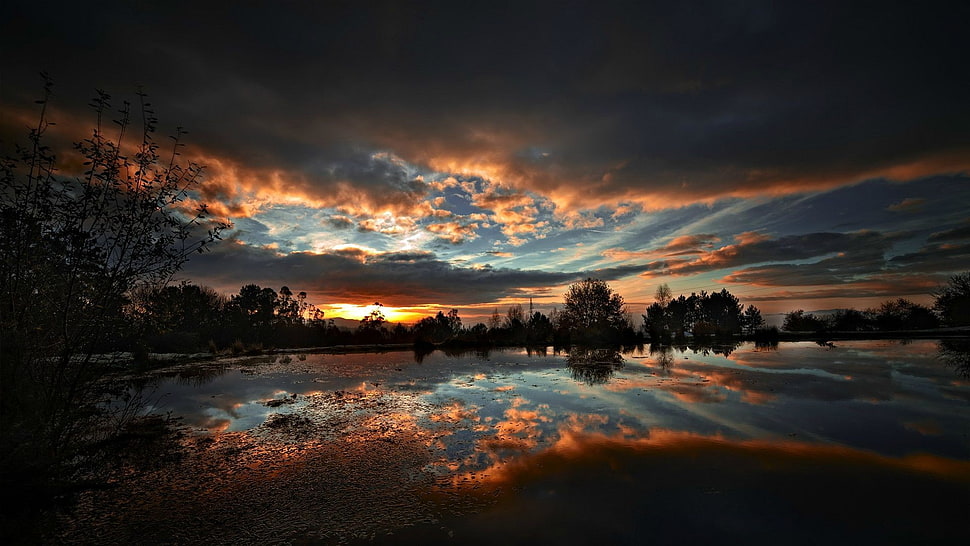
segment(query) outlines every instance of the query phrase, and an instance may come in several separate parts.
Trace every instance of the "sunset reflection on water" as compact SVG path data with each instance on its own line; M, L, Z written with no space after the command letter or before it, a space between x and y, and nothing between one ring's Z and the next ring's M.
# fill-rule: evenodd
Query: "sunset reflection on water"
M240 455L250 472L260 472L260 485L233 485L237 491L260 490L305 528L317 528L303 544L335 544L361 530L380 543L419 543L442 540L476 544L557 541L561 544L671 542L734 539L776 544L779 536L797 534L806 538L781 542L890 543L951 539L970 493L970 380L937 358L936 342L851 341L825 347L812 343L784 343L769 352L748 344L724 350L656 347L623 354L511 350L458 354L309 355L298 361L269 358L223 362L224 372L200 382L180 380L177 372L159 381L157 408L181 416L197 439ZM348 502L366 488L366 498L389 498L406 491L410 503L381 506ZM394 462L394 472L383 476L371 454ZM297 506L275 489L308 491ZM332 489L335 475L341 475L346 490ZM168 493L189 502L185 492Z

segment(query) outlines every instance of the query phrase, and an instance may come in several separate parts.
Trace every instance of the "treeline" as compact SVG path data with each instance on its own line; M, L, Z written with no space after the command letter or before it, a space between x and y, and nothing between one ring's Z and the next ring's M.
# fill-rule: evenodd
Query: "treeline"
M564 297L563 307L547 314L515 303L501 313L497 307L487 321L466 325L456 309L423 318L411 326L388 322L378 301L355 329L341 329L308 301L306 292L295 293L284 285L279 291L249 283L236 294L226 298L210 288L187 283L133 292L126 319L132 327L128 346L136 352L256 352L267 349L343 345L410 344L425 348L440 346L511 346L632 345L646 343L682 342L686 337L723 340L752 339L760 342L779 339L779 328L768 328L760 310L752 305L743 306L729 291L691 293L674 298L666 283L657 288L656 301L647 308L639 326L625 312L623 299L602 280L588 279L571 285ZM788 332L886 332L969 325L970 273L956 276L937 292L933 309L901 298L868 310L840 309L829 315L816 315L797 310L786 314L781 330Z
M839 309L830 314L812 314L799 309L786 314L781 329L786 332L827 334L839 332L892 332L970 326L970 271L950 277L948 282L934 291L934 305L929 307L901 298L889 300L876 307L860 311L852 308ZM668 286L663 284L656 291L655 302L648 307L643 317L644 331L651 341L681 340L687 337L744 338L759 340L777 339L780 333L776 327L768 328L759 309L751 304L743 308L738 298L726 290L710 293L704 291L674 298Z
M882 303L879 307L866 309L862 311L850 308L837 310L828 315L817 315L798 310L787 313L782 327L784 331L825 333L846 332L884 332L922 330L944 327L961 327L970 326L970 271L953 276L933 293L934 303L931 308L903 298L892 299Z
M245 353L277 348L374 344L414 344L420 347L447 345L546 346L568 346L575 343L590 344L630 345L643 342L641 332L625 314L623 300L603 281L588 279L570 286L562 310L554 309L549 316L530 307L527 313L520 304L510 305L502 315L496 307L487 324L480 322L466 327L456 308L424 318L410 326L389 322L384 315L380 303L351 330L339 328L316 307L308 302L306 292L295 293L285 285L279 291L254 284L244 285L236 295L225 297L208 287L187 283L159 288L142 289L133 293L125 314L131 327L126 347L140 354L172 352L182 353L199 351Z
M253 284L244 285L234 296L225 297L211 288L184 282L179 285L143 288L133 293L126 313L130 327L127 347L137 353L154 352L193 352L205 350L212 352L231 350L238 353L258 350L265 344L271 347L289 347L304 346L325 338L331 338L337 329L329 322L323 321L323 313L306 301L306 292L293 293L286 285L278 290Z
M725 289L711 293L703 291L673 298L670 289L666 284L661 284L656 293L656 301L648 307L643 317L644 329L652 341L682 339L688 335L697 336L726 338L742 335L759 335L766 324L759 309L752 305L743 308L738 298Z
M798 310L786 313L782 330L793 332L871 332L917 330L937 328L943 325L940 317L930 308L903 298L883 302L878 308L869 308L861 311L853 308L839 309L830 314L818 315Z

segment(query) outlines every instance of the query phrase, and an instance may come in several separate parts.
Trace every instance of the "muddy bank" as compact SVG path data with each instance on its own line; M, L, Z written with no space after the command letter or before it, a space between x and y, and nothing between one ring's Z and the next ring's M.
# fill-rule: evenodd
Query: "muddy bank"
M436 432L413 426L413 419L439 410L432 405L421 403L413 396L338 391L310 396L300 412L280 414L251 431L189 437L185 440L186 454L182 461L143 475L118 476L112 489L87 493L74 514L61 520L63 528L52 542L63 544L269 544L290 543L339 544L356 539L369 539L411 526L433 526L442 517L439 496L437 501L428 494L435 486L435 477L422 469L443 457L435 446ZM480 503L482 499L457 502L449 499L449 515L475 509L468 502ZM449 423L439 420L443 434Z

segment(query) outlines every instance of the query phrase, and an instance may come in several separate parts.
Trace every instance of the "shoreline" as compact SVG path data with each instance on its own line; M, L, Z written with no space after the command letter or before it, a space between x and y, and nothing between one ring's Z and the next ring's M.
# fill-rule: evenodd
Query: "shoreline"
M822 343L841 341L932 339L970 339L970 327L954 327L928 330L915 330L884 332L790 332L780 331L777 336L762 338L752 336L714 337L692 336L676 339L654 341L644 340L642 345L654 344L672 346L693 344L714 346L735 343L817 342ZM346 344L322 346L287 348L270 348L236 354L200 352L192 353L148 353L149 361L155 363L174 363L213 359L268 355L309 354L324 354L381 353L411 350L418 350L425 352L457 350L466 351L517 348L528 348L528 345L513 345L445 342L435 344L417 345L413 343L364 344L350 345ZM109 358L133 362L131 354L113 353ZM530 347L547 349L553 345L536 345Z

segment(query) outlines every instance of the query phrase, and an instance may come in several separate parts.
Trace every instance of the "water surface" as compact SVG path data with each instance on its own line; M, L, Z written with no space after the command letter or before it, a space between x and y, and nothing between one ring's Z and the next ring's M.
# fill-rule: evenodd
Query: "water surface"
M193 455L178 467L126 483L138 504L102 498L64 540L97 531L105 544L134 539L136 524L161 542L338 544L355 541L394 543L675 543L723 540L770 543L900 543L948 541L964 536L970 482L970 381L939 358L937 342L925 341L852 341L824 347L813 343L784 343L769 351L747 344L722 350L681 348L626 353L586 352L560 353L507 350L449 355L439 352L416 358L414 353L292 355L225 360L197 369L182 368L158 376L153 386L153 410L179 416L191 432Z

